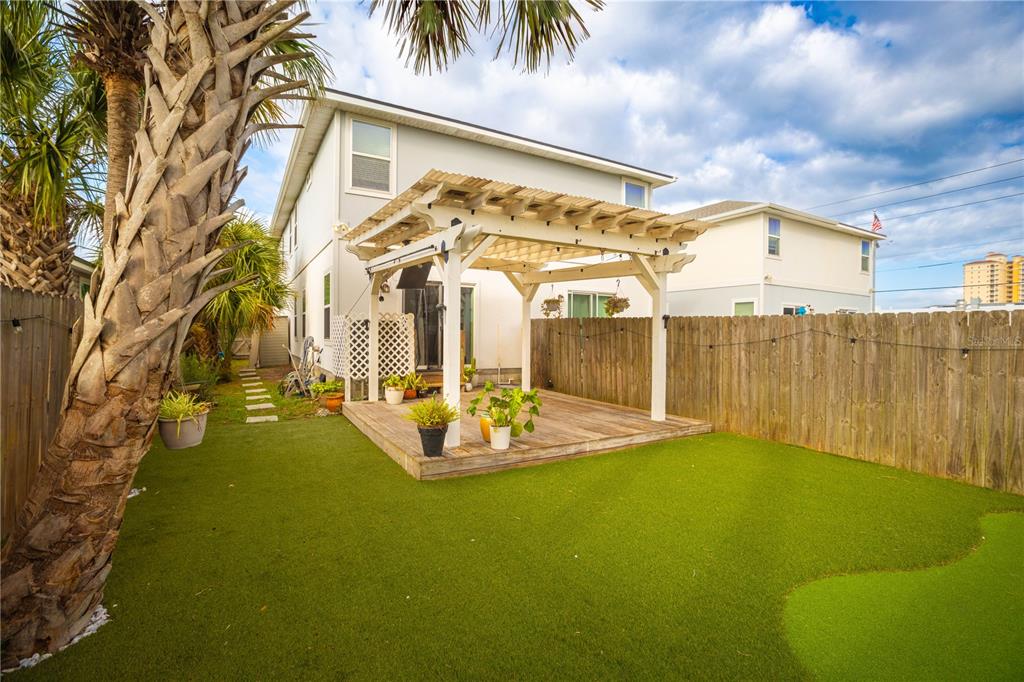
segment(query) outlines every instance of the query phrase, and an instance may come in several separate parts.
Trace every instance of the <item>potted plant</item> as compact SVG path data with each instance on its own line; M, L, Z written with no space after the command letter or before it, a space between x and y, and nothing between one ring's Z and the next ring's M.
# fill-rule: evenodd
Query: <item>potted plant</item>
M385 398L388 405L398 405L403 402L405 387L405 378L396 374L387 377L383 383L385 390Z
M473 379L477 373L476 364L476 359L472 358L470 364L464 365L462 376L462 380L465 387L466 392L472 391L474 387L473 383Z
M533 417L539 415L541 402L536 389L526 392L518 388L504 388L499 396L494 396L490 398L488 410L491 422L491 445L493 449L500 450L508 449L511 438L520 435L522 431L533 432L535 428ZM525 407L527 416L525 422L519 422L518 417Z
M564 295L561 294L556 297L547 298L542 301L541 307L541 311L545 318L555 317L560 319L562 316L562 307L564 300Z
M626 297L620 296L616 293L606 299L604 303L604 311L608 317L613 317L617 314L626 311L630 306L630 300Z
M419 402L410 407L407 418L415 422L420 435L423 454L428 457L437 457L442 455L445 437L450 423L459 419L459 412L444 401L435 397Z
M321 406L335 413L342 402L344 395L344 382L340 380L333 380L331 381L318 382L310 385L310 392L313 398L319 401Z
M158 418L160 434L168 449L182 449L201 444L205 431L208 413L211 405L191 393L171 391L162 399Z
M479 425L482 437L485 442L491 443L491 434L490 430L491 424L490 416L487 409L481 409L480 404L494 389L494 384L490 381L486 381L484 388L476 397L472 399L467 410L468 414L479 417Z
M414 371L404 377L404 382L403 386L405 399L415 399L418 395L420 391L426 390L427 386L425 379Z

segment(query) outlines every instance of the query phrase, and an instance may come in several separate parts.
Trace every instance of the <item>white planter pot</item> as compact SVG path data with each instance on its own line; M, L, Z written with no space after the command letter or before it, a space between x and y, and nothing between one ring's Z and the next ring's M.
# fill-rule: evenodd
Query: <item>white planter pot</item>
M192 419L183 419L180 423L180 430L178 420L159 418L159 430L166 447L170 449L182 449L196 446L202 442L205 431L208 413L203 413Z
M511 426L497 427L492 425L490 428L491 441L490 439L491 447L496 450L508 450L511 438Z
M398 405L402 403L404 398L404 388L385 387L385 398L388 405Z
M464 391L466 392L470 392L473 390L473 386L472 382L466 382L464 386Z

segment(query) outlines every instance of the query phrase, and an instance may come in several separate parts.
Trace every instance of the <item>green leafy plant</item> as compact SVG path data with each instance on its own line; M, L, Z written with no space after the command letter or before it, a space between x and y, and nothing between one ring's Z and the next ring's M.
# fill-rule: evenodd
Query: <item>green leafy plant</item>
M462 375L462 383L468 383L477 375L476 363L476 359L475 357L471 359L471 364L464 365Z
M524 430L531 433L536 429L532 417L539 416L542 403L536 389L526 392L519 388L503 388L498 396L490 395L495 389L494 383L488 381L481 392L472 400L467 410L470 415L478 415L488 417L496 427L510 426L512 438L519 436ZM489 400L487 410L480 410L480 403L489 395ZM527 417L525 421L521 422L517 419L525 408Z
M194 353L188 353L182 355L180 359L180 364L182 380L183 384L192 384L196 383L205 384L215 384L218 380L218 369L216 359L205 359Z
M328 393L336 393L344 391L344 382L339 380L334 380L332 381L320 382L310 385L310 391L313 398L318 398L322 395Z
M197 417L209 411L211 404L201 400L193 393L170 391L162 400L160 405L159 418L167 420L175 420L177 424L177 434L180 435L181 421L188 419L198 423Z
M403 378L403 383L402 387L408 390L413 390L417 391L426 390L427 384L422 375L418 375L414 370Z
M386 388L392 388L405 389L405 377L396 374L392 374L383 381L383 386Z
M562 316L562 307L564 300L564 295L558 295L560 296L545 299L542 301L541 310L545 318L555 317L560 319Z
M406 417L422 428L439 428L459 419L460 416L458 410L436 397L421 401L410 407Z
M604 311L608 317L613 317L617 314L626 311L630 306L629 298L616 294L605 299L604 306Z

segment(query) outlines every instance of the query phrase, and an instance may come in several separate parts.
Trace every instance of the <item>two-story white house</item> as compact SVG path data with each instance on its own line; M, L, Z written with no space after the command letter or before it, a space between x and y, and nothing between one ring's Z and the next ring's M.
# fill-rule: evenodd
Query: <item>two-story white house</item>
M330 90L305 108L288 159L271 226L286 253L295 300L289 313L289 343L294 353L305 336L312 336L328 355L331 318L338 315L365 316L370 289L365 263L347 248L345 235L433 169L550 190L627 206L651 208L654 190L675 181L673 176L448 118L348 93ZM668 278L669 313L725 315L794 312L797 306L813 306L815 312L833 312L838 309L870 310L875 234L772 204L724 202L681 215L718 224L683 247L698 258ZM476 269L463 272L460 323L465 362L475 357L481 370L502 371L502 378L515 378L520 366L521 335L520 294L502 273ZM441 365L440 277L434 268L419 288L399 288L399 275L393 276L380 292L379 311L412 313L416 324L416 364L423 369ZM532 317L541 317L542 300L564 296L563 316L602 316L604 299L617 291L632 301L626 315L650 316L652 299L634 277L544 284L532 304ZM862 240L867 242L866 262L858 255Z
M293 353L307 334L326 349L332 315L364 316L369 290L364 264L345 248L344 231L358 224L433 168L539 187L621 204L647 208L656 188L674 181L672 176L440 116L331 89L304 110L300 121L303 126L294 139L271 224L272 233L282 239L296 296L289 317L289 338ZM475 357L479 368L508 370L501 377L514 376L520 364L520 295L501 273L470 269L462 279L462 330L466 362ZM416 315L417 365L430 369L440 364L439 277L432 271L424 288L399 290L397 276L390 281L380 305L381 312L407 312ZM618 281L605 279L546 285L533 302L534 317L541 317L542 300L562 295L565 299L563 314L602 314L602 298L617 291L637 303L633 314L650 314L649 294L631 277Z
M705 232L686 249L697 257L687 267L669 277L669 308L672 315L758 315L799 314L801 310L819 313L848 312L872 312L874 308L875 252L882 235L815 215L771 203L742 201L723 201L686 212L682 215L715 223L715 227Z

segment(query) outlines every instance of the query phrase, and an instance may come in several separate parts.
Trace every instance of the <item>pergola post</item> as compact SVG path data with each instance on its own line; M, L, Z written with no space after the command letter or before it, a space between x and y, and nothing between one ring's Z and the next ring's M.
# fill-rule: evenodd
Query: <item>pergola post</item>
M371 277L371 283L369 300L368 339L368 400L374 402L379 400L379 305L380 291L382 279L380 273L373 273Z
M443 388L444 398L447 403L461 413L461 396L463 361L461 354L461 287L462 257L459 243L455 243L448 248L442 274L443 286L443 339L442 358ZM449 424L445 442L445 447L457 447L461 444L460 422L456 421Z
M652 366L651 379L651 420L656 421L665 421L666 417L667 342L668 307L667 290L667 272L655 272L654 277L654 284L651 288L652 303L651 352Z
M521 344L521 386L523 391L529 391L532 387L531 363L532 359L531 352L532 334L531 305L539 289L539 284L524 285L522 293L521 324L522 333Z

